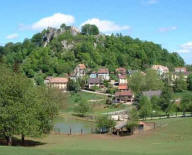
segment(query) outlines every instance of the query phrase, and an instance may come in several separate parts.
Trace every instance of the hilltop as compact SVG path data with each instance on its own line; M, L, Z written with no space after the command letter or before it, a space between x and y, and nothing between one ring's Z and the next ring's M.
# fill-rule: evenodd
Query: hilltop
M62 76L66 73L71 73L75 66L79 63L84 63L87 67L91 69L95 69L101 66L107 67L110 71L114 71L118 67L124 67L127 69L131 69L144 70L154 64L161 64L167 66L171 69L178 66L184 66L184 60L176 53L171 53L167 50L161 47L161 45L153 43L154 42L143 41L138 38L134 39L129 36L124 36L121 34L115 34L110 35L85 33L80 32L77 28L63 24L59 29L51 28L46 29L41 32L36 34L30 39L26 39L21 43L7 43L4 47L0 47L1 62L5 63L14 68L14 69L18 69L23 72L30 78L36 78L34 80L43 79L47 76Z

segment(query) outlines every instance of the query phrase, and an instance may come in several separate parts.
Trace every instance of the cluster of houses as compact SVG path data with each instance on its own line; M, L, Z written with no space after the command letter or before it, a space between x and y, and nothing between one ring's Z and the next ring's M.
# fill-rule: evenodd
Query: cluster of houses
M130 89L129 90L128 84L127 75L130 75L135 72L132 69L131 71L121 67L116 69L116 72L112 74L114 74L118 77L118 81L112 80L110 82L110 74L111 74L107 68L99 68L98 71L94 71L88 74L87 72L88 70L84 64L78 64L75 68L73 72L70 76L66 78L62 77L47 77L44 82L47 86L51 87L55 87L62 90L63 92L67 91L67 84L69 80L72 80L77 81L77 79L80 79L86 76L88 76L87 85L87 89L92 89L93 87L102 88L104 87L104 82L106 81L110 83L113 87L117 89L117 90L114 95L114 99L115 103L121 103L132 104L134 100L134 95ZM182 73L186 79L189 74L189 73L185 67L177 67L172 75L172 79L174 80L178 78L180 73ZM168 67L160 65L154 65L153 64L152 69L156 70L159 75L161 76L165 75L170 72L169 71ZM160 92L148 92L148 95L155 93L160 94ZM144 74L145 76L145 72L140 72Z

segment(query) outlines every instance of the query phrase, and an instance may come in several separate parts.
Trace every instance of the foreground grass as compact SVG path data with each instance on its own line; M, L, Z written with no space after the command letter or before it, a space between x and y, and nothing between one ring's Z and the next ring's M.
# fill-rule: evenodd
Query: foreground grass
M32 147L14 147L0 146L0 155L13 155L29 155L40 155L58 155L62 154L67 155L128 155L126 154L135 155L179 155L183 154L187 155L192 153L192 118L178 118L176 119L159 120L157 124L161 124L165 127L154 130L140 135L128 137L121 137L105 135L85 135L81 136L75 135L71 136L61 135L49 135L48 137L41 139L35 139L47 144Z

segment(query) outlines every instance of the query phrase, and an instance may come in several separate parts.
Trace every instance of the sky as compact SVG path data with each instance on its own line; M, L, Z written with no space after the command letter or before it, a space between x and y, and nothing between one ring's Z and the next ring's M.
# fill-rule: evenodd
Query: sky
M63 23L81 28L82 25L86 23L97 25L100 31L106 34L117 33L121 33L124 35L128 35L134 38L138 38L142 40L152 41L159 44L164 48L168 49L171 52L178 52L184 59L187 64L192 64L192 30L191 32L192 24L192 0L29 0L31 1L23 0L2 0L0 3L1 4L0 15L1 22L0 23L0 45L4 45L9 42L17 42L22 41L26 38L30 38L34 34L48 27L58 27Z

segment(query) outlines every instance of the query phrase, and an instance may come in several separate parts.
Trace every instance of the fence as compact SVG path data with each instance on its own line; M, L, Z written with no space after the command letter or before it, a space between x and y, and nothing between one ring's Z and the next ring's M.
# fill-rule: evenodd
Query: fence
M79 129L75 128L68 128L68 130L62 130L59 128L54 128L53 130L53 134L57 134L72 135L79 135L88 134L92 134L97 132L97 129L96 128L82 129L84 128Z

